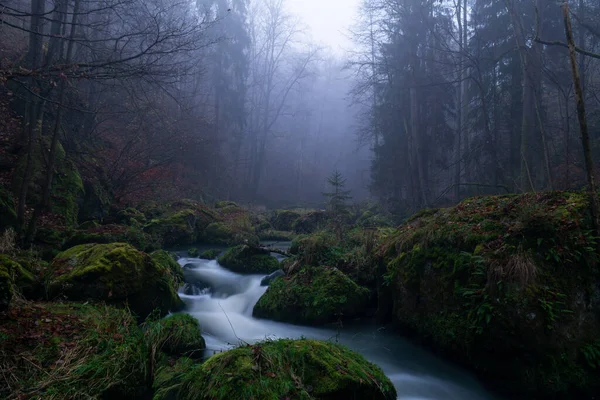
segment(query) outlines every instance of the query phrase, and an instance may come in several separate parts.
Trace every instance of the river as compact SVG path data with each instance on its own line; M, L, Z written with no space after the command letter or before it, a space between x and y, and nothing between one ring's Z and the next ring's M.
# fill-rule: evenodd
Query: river
M387 333L385 329L374 325L346 326L342 329L333 329L299 326L259 319L252 317L252 309L267 287L260 286L260 282L264 275L240 275L223 268L215 261L184 257L178 260L183 267L187 282L203 282L210 287L194 295L179 294L187 306L185 311L199 320L207 345L206 356L231 348L240 343L250 343L269 338L304 338L337 341L360 353L368 360L380 366L395 385L399 399L442 400L475 400L495 398L471 375L395 334Z

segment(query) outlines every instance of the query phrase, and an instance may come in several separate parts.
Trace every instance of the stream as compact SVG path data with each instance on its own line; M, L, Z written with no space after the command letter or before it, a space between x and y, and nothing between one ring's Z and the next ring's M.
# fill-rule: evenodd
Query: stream
M194 296L181 292L180 296L187 306L185 311L199 320L207 347L206 356L234 347L242 341L250 343L270 338L304 338L337 341L362 354L365 358L381 367L394 384L398 393L398 399L447 400L474 400L495 398L471 375L395 334L387 333L384 328L364 323L357 326L345 326L341 330L300 326L253 318L252 309L267 287L260 284L265 275L240 275L223 268L215 261L184 257L178 261L184 268L186 282L202 282L206 288L196 288Z

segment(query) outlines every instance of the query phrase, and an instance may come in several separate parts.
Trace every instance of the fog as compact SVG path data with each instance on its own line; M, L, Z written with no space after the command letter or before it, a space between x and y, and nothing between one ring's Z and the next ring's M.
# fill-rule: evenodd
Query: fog
M322 207L328 176L339 169L355 202L374 200L401 217L421 208L448 205L470 195L577 188L586 182L573 83L560 6L551 2L516 0L499 1L335 0L102 0L1 0L3 97L10 98L10 112L26 126L24 152L32 155L39 140L48 147L50 167L59 156L68 159L81 173L88 196L110 193L121 205L148 199L198 198L207 201L230 199L250 205L270 207ZM579 72L583 89L593 156L600 152L600 104L598 72L598 32L600 9L598 2L581 0L572 9Z

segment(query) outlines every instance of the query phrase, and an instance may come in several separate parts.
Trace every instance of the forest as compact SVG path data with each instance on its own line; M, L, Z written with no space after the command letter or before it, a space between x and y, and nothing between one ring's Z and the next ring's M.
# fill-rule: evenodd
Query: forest
M382 398L482 399L495 398L591 398L600 391L600 204L597 185L600 155L600 3L596 0L362 0L325 2L290 0L0 0L0 379L1 398L260 399ZM318 20L339 32L326 38ZM351 8L355 19L341 21Z

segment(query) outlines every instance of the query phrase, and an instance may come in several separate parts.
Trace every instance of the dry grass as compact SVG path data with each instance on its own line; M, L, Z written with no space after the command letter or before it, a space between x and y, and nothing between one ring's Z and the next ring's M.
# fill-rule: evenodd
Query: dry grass
M516 283L523 288L533 284L535 281L537 273L537 267L530 255L525 252L520 248L515 253L510 255L505 259L492 262L488 271L488 282L495 283L502 281Z

